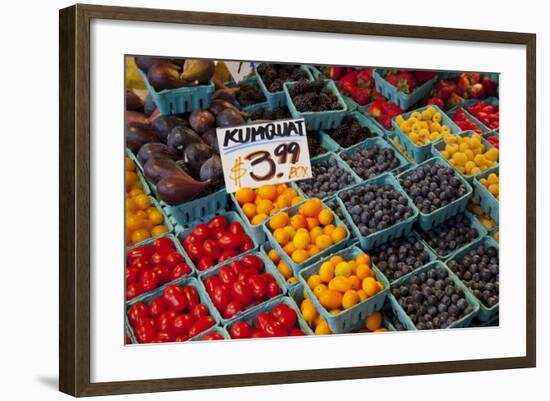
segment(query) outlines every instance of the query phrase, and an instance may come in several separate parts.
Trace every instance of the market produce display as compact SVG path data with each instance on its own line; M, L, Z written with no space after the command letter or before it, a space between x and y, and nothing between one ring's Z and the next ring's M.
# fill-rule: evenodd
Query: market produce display
M499 291L499 75L493 73L267 63L250 63L245 76L232 76L225 61L169 57L136 56L126 58L127 72L124 115L125 157L125 276L126 344L242 339L473 327L477 325L498 325ZM227 193L217 128L248 128L290 120L298 116L304 118L312 177L288 182L259 182L255 188L237 185L235 193ZM290 158L284 152L273 155L291 164ZM273 139L284 144L286 139L278 135ZM231 177L240 172L236 165Z

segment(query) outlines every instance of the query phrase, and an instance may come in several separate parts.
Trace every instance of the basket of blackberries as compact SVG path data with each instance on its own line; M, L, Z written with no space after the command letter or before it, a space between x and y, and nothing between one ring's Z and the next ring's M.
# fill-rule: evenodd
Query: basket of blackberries
M224 86L231 89L227 91L220 91L218 97L219 99L230 101L231 103L237 102L238 106L241 110L247 111L249 107L264 103L268 105L267 100L258 82L257 76L252 76L244 79L237 83L233 81L227 82Z
M356 111L355 112L349 113L345 115L341 123L338 127L325 131L340 147L344 149L361 142L368 138L377 137L376 129L372 122L367 117Z
M332 80L316 81L311 81L303 80L298 82L288 82L284 84L285 91L287 98L287 104L291 113L294 118L304 118L307 128L315 130L333 129L338 127L341 123L347 110L346 105Z
M363 181L352 171L353 170L332 151L311 161L312 178L301 180L294 183L300 195L304 198L315 197L324 200L333 195L340 190L347 188Z
M465 211L458 214L433 227L429 231L417 230L423 239L433 252L440 258L444 260L452 258L453 255L463 249L470 244L481 239L487 235L487 231L479 221L471 213Z
M370 254L372 262L378 269L387 278L390 283L393 283L399 279L414 272L432 261L437 259L436 255L430 250L417 233L413 231L411 234L387 242L371 250Z
M287 105L287 98L284 91L284 83L289 82L293 82L303 80L312 80L313 78L310 71L306 66L293 64L283 64L263 63L255 68L256 75L259 77L258 81L261 88L271 107L277 107Z
M478 301L464 285L442 261L434 261L423 267L412 275L405 276L392 285L391 295L389 298L391 307L401 324L408 330L423 330L468 327L473 318L477 315L480 307Z
M245 109L248 114L248 120L253 122L264 121L269 121L289 119L291 118L290 112L286 106L274 107L269 106L269 103L265 102L266 103L262 103L246 107Z
M465 210L468 200L471 196L473 191L468 182L460 177L452 167L439 157L434 157L404 172L398 176L400 185L415 204L419 211L418 223L422 230L426 231Z
M391 240L411 233L414 223L418 216L418 210L402 189L394 176L389 173L385 173L379 176L366 181L353 187L337 192L337 199L344 211L345 216L355 235L359 239L361 246L364 250L369 250Z
M368 139L349 148L339 153L339 155L363 181L377 176L386 172L393 172L397 169L405 167L410 164L407 159L398 152L392 145L381 138L377 137Z
M484 321L488 321L498 314L499 308L499 245L493 238L486 236L481 242L475 243L463 250L457 253L451 260L447 261L448 266L465 285L469 290L480 302L480 310L478 316L479 320Z

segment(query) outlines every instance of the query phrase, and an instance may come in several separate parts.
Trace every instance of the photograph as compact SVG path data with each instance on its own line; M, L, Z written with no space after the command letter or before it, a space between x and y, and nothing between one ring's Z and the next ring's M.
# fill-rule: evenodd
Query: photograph
M218 340L226 341L299 336L360 335L367 345L369 336L408 331L499 327L499 71L434 70L372 65L327 65L249 60L212 59L126 54L124 62L124 133L125 220L124 235L124 305L125 332L119 337L127 345Z

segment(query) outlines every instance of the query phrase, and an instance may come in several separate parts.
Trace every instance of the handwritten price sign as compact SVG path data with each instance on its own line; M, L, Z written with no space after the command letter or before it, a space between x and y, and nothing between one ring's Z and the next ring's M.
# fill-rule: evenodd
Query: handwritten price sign
M312 177L305 125L303 119L264 122L257 124L217 129L217 135L227 192L232 193L243 187L255 188L267 184L278 184Z

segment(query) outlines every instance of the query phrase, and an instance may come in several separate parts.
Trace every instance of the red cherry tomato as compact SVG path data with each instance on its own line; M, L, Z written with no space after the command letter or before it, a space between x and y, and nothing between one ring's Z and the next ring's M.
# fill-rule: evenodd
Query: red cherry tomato
M192 232L193 234L196 238L198 242L202 243L210 237L210 231L207 225L202 223L197 225L196 225Z
M244 232L242 225L238 222L236 221L229 223L228 230L230 234L236 235L243 234Z
M180 263L184 263L185 261L183 255L176 251L172 252L166 256L166 264L169 268L173 268Z
M203 316L207 316L209 315L209 311L207 306L204 304L196 304L192 309L191 314L196 318L194 319L198 319Z
M140 283L139 281L142 291L143 292L148 292L156 288L160 285L160 278L156 271L152 269L146 271L142 274L140 278Z
M172 249L174 249L174 245L171 239L170 238L162 237L163 238L158 238L153 241L152 246L153 250L157 251L158 250L165 248Z
M207 277L203 282L208 293L211 295L213 294L214 290L221 282L218 276L214 275Z
M150 343L154 341L156 336L156 331L154 319L146 318L140 321L137 325L135 331L137 339L139 343Z
M137 323L138 323L142 320L149 317L148 310L148 306L141 302L133 305L129 308L128 313L128 318L131 325L135 327Z
M126 335L125 338L125 343L126 345L131 344L132 344L132 342L129 336Z
M131 283L136 283L139 279L140 273L139 269L135 266L130 266L126 267L126 285L133 284Z
M218 277L219 277L221 282L225 284L230 285L235 281L237 277L234 272L233 269L232 270L230 266L224 266L219 269L218 273Z
M141 287L139 283L133 283L129 285L128 285L126 289L126 300L130 300L136 297L141 294Z
M252 276L257 275L257 273L255 269L247 269L243 271L238 275L238 280L248 281L248 278Z
M185 263L181 263L177 265L176 265L170 274L170 280L175 280L186 275L191 273L191 268Z
M215 240L209 239L208 239L203 242L202 246L202 250L204 255L209 256L214 259L216 259L220 256L221 252L220 248Z
M127 254L127 261L131 263L136 259L138 258L149 259L153 253L153 249L149 247L145 246L139 246L128 251Z
M187 286L183 288L183 291L187 299L188 308L191 309L196 305L200 303L199 295L195 287L191 286Z
M194 317L190 314L180 314L174 318L171 325L173 332L177 335L187 335L192 326L194 325L195 321Z
M267 288L267 296L268 298L272 298L280 294L281 292L281 290L278 285L275 281L272 281L268 283Z
M263 270L264 264L261 258L255 255L245 255L241 258L241 262L243 266L256 270L257 273L261 273Z
M252 332L251 337L252 338L261 338L265 337L260 329L256 329Z
M270 324L274 322L275 320L272 315L266 312L262 312L257 315L256 320L256 327L263 332L265 332L265 327Z
M151 317L156 320L158 320L163 313L167 311L167 306L165 302L162 298L154 298L150 303L148 307L148 312Z
M272 314L285 328L288 331L295 327L297 319L296 313L289 305L282 303L275 306L272 310Z
M227 226L227 222L225 218L222 216L215 216L209 221L207 225L209 229L213 231L220 230L225 230Z
M226 250L229 249L233 249L238 248L241 244L243 239L241 235L227 234L225 234L219 238L218 239L218 244L221 248Z
M170 248L165 247L155 251L151 257L151 262L153 265L162 264L166 264L166 259L169 254L173 252Z
M188 341L190 337L188 336L177 336L175 340L175 342L183 342Z
M159 278L160 284L163 284L169 281L170 281L171 275L170 269L165 265L159 265L156 265L153 269Z
M185 249L191 259L196 262L200 260L204 255L203 256L202 246L201 246L197 243L187 243Z
M243 305L247 305L251 303L253 296L251 291L248 287L247 283L244 281L233 281L231 289L232 289L231 293L233 298L238 301Z
M263 276L256 274L249 276L247 282L253 296L256 299L264 297L267 293L267 284Z
M174 342L175 340L175 336L173 332L169 331L158 331L156 335L156 339L161 341L162 342Z
M220 333L216 332L212 332L202 336L200 339L200 341L210 341L223 340L224 338Z
M218 263L222 263L229 259L234 257L238 255L239 253L237 250L233 249L229 249L223 251L218 259Z
M182 241L182 245L184 246L190 243L200 243L197 238L193 233L191 233L188 235Z
M238 275L245 269L243 265L237 260L232 260L229 265L231 269L232 269L236 276L240 276Z
M240 339L249 338L252 336L253 330L252 326L248 323L244 321L238 321L232 326L230 330L230 334L231 338L236 339Z
M228 303L223 311L222 315L224 319L229 319L231 318L239 312L243 310L244 308L243 304L240 301L236 300L232 300L232 301Z
M254 243L250 237L248 235L244 234L240 236L242 237L241 244L240 248L242 252L246 252L253 249L254 247Z
M142 257L141 257L134 259L131 265L131 266L137 268L140 274L147 270L151 267L151 263L149 259L146 259Z
M164 289L162 295L163 299L166 303L169 308L177 312L182 312L187 308L188 304L187 299L182 289L175 285L170 285Z
M215 320L210 316L201 316L195 323L191 328L189 331L188 336L193 337L201 333L211 327L215 325Z
M162 331L171 330L172 321L178 316L178 313L174 311L167 311L163 313L162 313L158 319L156 324L157 326L158 331Z
M305 334L301 329L297 328L292 328L294 329L291 329L288 335L291 336L304 336Z
M288 331L283 325L283 324L276 320L272 322L267 324L264 328L264 334L268 337L283 337L288 335Z
M212 295L212 300L214 304L219 311L223 311L231 300L231 294L228 286L222 283L215 288Z
M268 284L275 281L274 277L270 274L266 272L265 272L261 274L264 279L265 279Z
M209 256L203 256L199 261L197 265L197 269L200 271L204 271L210 268L216 264L213 258Z
M218 229L220 230L217 230L213 231L212 237L217 241L219 238L228 233L224 230Z

